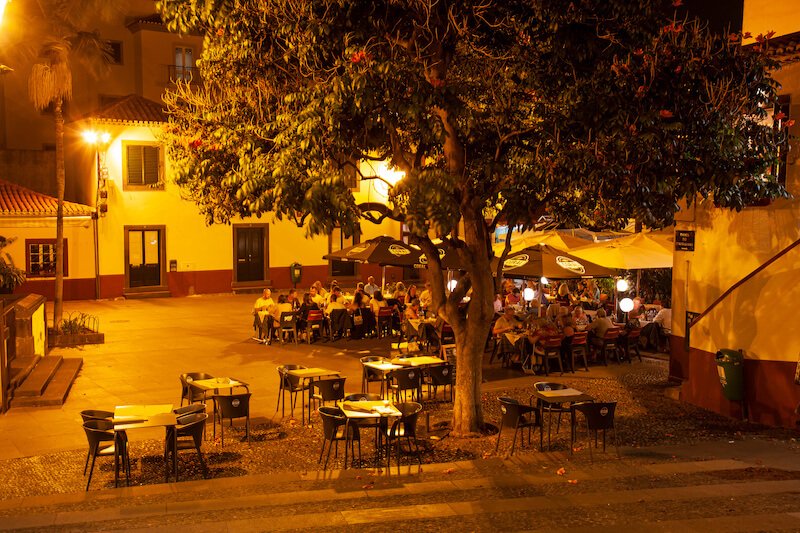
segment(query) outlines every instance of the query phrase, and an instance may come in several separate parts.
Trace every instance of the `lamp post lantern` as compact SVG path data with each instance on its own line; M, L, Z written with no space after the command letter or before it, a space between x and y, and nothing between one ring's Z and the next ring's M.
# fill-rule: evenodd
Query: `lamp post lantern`
M96 183L96 199L95 203L96 211L93 217L94 249L95 283L95 288L96 298L100 299L100 271L98 218L106 215L107 209L108 187L108 170L106 164L106 153L111 140L111 135L107 132L100 132L93 130L88 130L83 132L83 138L87 145L94 147L95 153Z

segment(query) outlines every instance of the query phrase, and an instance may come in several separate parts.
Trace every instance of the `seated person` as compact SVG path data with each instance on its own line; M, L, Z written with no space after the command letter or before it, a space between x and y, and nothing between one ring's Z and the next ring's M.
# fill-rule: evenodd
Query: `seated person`
M368 296L373 296L376 291L380 290L380 287L375 284L374 276L368 276L366 285L364 285L364 291Z
M614 326L611 320L607 317L604 309L599 309L594 320L589 325L587 329L595 338L603 338L608 330Z
M290 313L293 311L292 306L288 301L287 295L279 295L277 303L271 306L265 319L267 322L267 331L266 344L269 345L273 337L273 333L280 335L280 320L281 314L285 312Z
M587 329L589 322L588 318L582 306L579 304L574 309L572 317L574 326L577 331L584 331Z
M370 306L373 313L377 318L380 308L389 306L383 296L382 291L376 289L370 302Z
M431 286L430 282L426 282L424 288L419 297L420 305L423 310L427 310L431 306L432 302L432 295Z
M501 314L503 313L504 305L503 300L500 294L496 294L495 297L493 304L495 314Z
M290 289L287 296L287 302L292 306L292 310L296 310L300 308L301 302L297 294L296 289Z
M656 315L651 323L647 324L641 331L640 339L645 339L640 342L646 342L645 349L652 347L655 351L661 348L662 340L668 340L671 329L671 309L668 307L663 307Z
M505 305L507 307L514 306L519 304L521 300L520 291L518 287L514 287L510 293L506 296Z
M508 305L504 311L503 315L497 319L493 328L493 334L497 335L523 328L523 323L514 313L514 309Z
M267 316L270 309L275 303L271 296L271 291L269 288L265 288L261 297L258 298L254 304L253 311L255 318L254 323L258 326L259 334L258 340L263 341L265 340L265 334L266 330L264 322L265 317Z
M350 329L350 318L345 305L343 304L339 294L332 293L328 304L325 309L325 313L328 317L330 326L331 337L344 336L346 330Z
M310 296L313 302L316 303L319 309L323 308L325 304L325 297L320 293L318 288L315 285L310 288Z

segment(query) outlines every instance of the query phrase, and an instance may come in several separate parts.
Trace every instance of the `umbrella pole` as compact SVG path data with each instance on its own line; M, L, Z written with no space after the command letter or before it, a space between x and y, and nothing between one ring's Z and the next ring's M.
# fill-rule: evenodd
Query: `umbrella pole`
M639 297L640 295L640 285L641 273L641 269L637 269L636 288L636 296Z
M386 267L384 264L382 267L382 281L381 288L382 294L385 289L386 284L385 281L385 271Z

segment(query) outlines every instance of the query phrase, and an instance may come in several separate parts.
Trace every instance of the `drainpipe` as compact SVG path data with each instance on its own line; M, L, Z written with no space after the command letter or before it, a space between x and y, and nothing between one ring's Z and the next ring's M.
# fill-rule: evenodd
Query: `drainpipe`
M96 212L92 215L94 243L94 258L95 280L95 299L100 300L100 283L99 258L98 217L98 213Z

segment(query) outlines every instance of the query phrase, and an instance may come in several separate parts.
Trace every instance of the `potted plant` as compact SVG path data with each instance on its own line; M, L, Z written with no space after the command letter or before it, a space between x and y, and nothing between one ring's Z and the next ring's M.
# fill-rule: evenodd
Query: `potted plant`
M16 241L16 236L8 239L0 235L0 293L9 294L18 286L22 284L26 281L25 275L25 271L16 267L12 258L8 252L1 252L5 247Z

